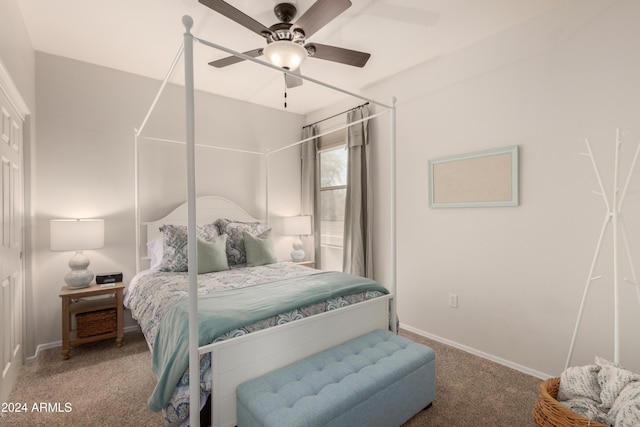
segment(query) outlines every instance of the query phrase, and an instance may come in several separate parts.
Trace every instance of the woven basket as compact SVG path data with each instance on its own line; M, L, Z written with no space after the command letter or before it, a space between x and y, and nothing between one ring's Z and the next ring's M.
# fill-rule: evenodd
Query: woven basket
M603 424L589 420L571 411L556 400L560 382L560 378L552 378L543 382L539 388L540 394L540 398L533 410L533 417L538 427L609 427Z
M76 333L78 338L85 338L102 334L116 332L116 309L114 308L85 313L80 313L76 315Z

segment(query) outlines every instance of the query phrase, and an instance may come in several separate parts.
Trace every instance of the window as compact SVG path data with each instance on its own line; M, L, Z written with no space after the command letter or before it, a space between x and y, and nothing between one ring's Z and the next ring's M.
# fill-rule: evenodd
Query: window
M328 270L342 270L342 257L347 175L347 151L344 146L333 148L320 152L319 182L320 198L320 205L318 210L320 217L320 244L322 252L322 268Z

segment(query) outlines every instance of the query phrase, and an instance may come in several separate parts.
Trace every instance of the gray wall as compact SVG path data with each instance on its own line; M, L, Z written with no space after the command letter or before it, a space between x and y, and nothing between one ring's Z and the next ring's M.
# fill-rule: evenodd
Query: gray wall
M24 344L28 349L23 354L29 354L28 348L34 348L34 336L32 332L35 328L35 320L32 315L33 311L32 299L33 289L31 285L31 271L29 267L32 263L31 251L33 235L31 226L33 211L32 212L30 185L32 181L35 132L36 91L35 74L35 54L23 23L17 0L7 0L0 2L0 65L10 77L30 113L26 119L24 139L23 163L25 190L25 221L24 226L25 236L24 259L28 267L25 273L25 322L24 329L26 333Z
M398 97L397 137L398 141L398 302L400 321L407 327L539 375L558 375L563 369L586 280L605 213L603 199L590 192L599 188L589 159L578 154L585 151L584 138L590 138L609 198L612 192L616 127L627 131L621 151L621 183L625 177L640 136L640 57L638 53L640 2L634 1L573 1L469 47L421 65L370 88L366 95L385 100L392 94ZM520 146L520 207L505 208L430 209L428 205L428 159L511 145ZM596 273L604 278L592 284L572 364L592 364L595 356L613 359L613 286L612 235L607 234ZM388 282L388 212L387 120L377 120L373 129L380 139L374 157L378 169L376 185L376 278ZM621 283L621 362L629 369L640 370L640 342L635 331L640 323L640 303L632 285ZM640 170L636 170L624 211L636 269L640 267ZM621 250L620 277L632 277L626 258ZM459 309L448 308L448 294L459 295Z
M33 192L35 219L34 275L33 280L34 293L35 343L44 346L56 345L60 339L60 303L58 295L71 253L49 251L49 220L55 218L105 218L105 248L86 252L91 260L90 270L96 272L123 271L126 283L135 275L134 162L134 129L139 127L160 86L158 81L90 64L37 52L37 141L35 177ZM261 151L285 145L299 139L303 117L205 93L196 93L197 120L196 135L199 143ZM200 148L197 153L197 193L222 195L238 203L255 216L264 218L264 166L260 158ZM155 219L166 214L186 199L185 161L186 157L184 144L156 143L140 139L140 195L142 220ZM299 155L294 149L273 158L270 208L275 236L279 234L277 217L299 214ZM184 141L184 92L179 86L168 85L143 135ZM286 257L290 248L291 238L280 238L276 244L280 255Z
M0 60L10 75L25 101L29 106L31 110L35 110L35 61L34 52L30 42L29 37L24 26L17 0L6 0L0 3Z
M627 172L632 152L640 138L640 61L638 54L640 4L633 0L574 0L559 8L459 51L409 70L368 89L366 95L387 101L392 94L398 96L398 276L400 321L407 327L536 374L558 375L562 369L605 209L601 199L590 192L598 186L588 159L582 156L585 137L592 142L608 193L612 187L614 137L618 126L628 132L622 150L622 171ZM48 219L57 217L88 215L107 219L106 248L90 253L93 271L122 270L129 280L134 270L133 246L132 155L133 128L139 125L159 82L47 55L38 55L38 94L36 110L36 64L15 0L0 3L0 56L38 120L38 143L28 156L35 223L26 225L34 243L34 278L29 284L27 329L30 337L26 354L33 354L34 345L59 341L59 289L69 255L48 251ZM516 144L520 146L520 207L430 210L427 201L427 162L430 158ZM604 245L596 273L605 277L592 285L573 364L591 363L596 355L612 359L613 331L611 244ZM386 121L380 120L373 126L376 199L376 278L389 282L389 177ZM631 286L622 285L622 364L640 371L638 341L633 333L640 321L640 306ZM178 181L165 173L166 151L161 151L158 168L147 170L162 183L146 183L149 217L167 208L151 204L166 197L168 205L181 201ZM640 242L638 194L631 195L623 209L636 264ZM275 194L277 215L296 215L296 190ZM286 143L298 139L300 118L287 115L278 119L292 127L271 132L284 132ZM183 102L174 94L175 109L165 106L166 130L178 134L182 122L169 120ZM224 106L255 119L261 108L226 100ZM260 196L243 196L253 214L260 214ZM310 122L350 107L342 105L309 118ZM448 293L459 294L459 309L448 308ZM170 186L171 192L160 197L152 192ZM213 180L211 191L230 188ZM243 133L243 144L254 145L251 135ZM254 176L238 176L243 188ZM262 129L250 128L255 139L263 135ZM630 189L639 189L638 171ZM238 127L221 134L237 135ZM623 276L630 276L623 261ZM282 176L277 185L290 181Z

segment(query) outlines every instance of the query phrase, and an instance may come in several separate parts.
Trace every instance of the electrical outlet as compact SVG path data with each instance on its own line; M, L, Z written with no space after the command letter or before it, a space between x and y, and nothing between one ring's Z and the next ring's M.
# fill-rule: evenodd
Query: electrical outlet
M458 296L455 294L449 294L449 307L454 308L458 308Z

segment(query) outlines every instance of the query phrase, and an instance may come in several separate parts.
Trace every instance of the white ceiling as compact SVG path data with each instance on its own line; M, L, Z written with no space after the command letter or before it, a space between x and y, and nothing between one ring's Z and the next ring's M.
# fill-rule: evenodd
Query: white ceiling
M189 15L194 19L193 34L197 37L242 52L264 46L263 38L194 0L18 0L31 41L35 50L163 80L182 42L182 16ZM367 86L421 63L456 50L527 19L567 0L352 0L352 7L308 39L316 42L372 53L371 59L363 69L311 58L301 68L304 74L356 93ZM229 55L198 43L194 49L196 88L218 94L276 108L283 108L284 80L282 74L246 61L219 70L206 63ZM345 97L309 82L288 91L288 111L307 113L340 101ZM232 5L268 27L278 21L271 10L279 0L226 0ZM294 0L300 16L315 0ZM170 81L182 84L184 71L181 62Z

